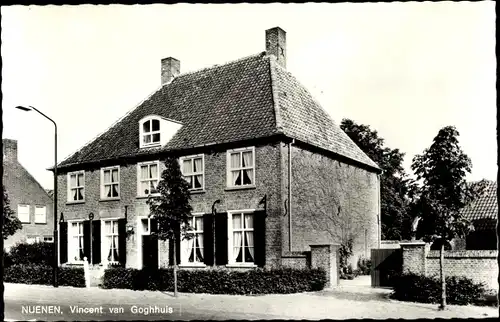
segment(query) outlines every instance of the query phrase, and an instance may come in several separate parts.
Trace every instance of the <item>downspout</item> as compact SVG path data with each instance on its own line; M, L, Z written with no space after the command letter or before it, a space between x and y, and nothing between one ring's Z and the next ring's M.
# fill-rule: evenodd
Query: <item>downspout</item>
M380 186L381 182L380 178L380 174L377 174L378 185L377 186L378 207L378 212L377 216L378 224L378 247L380 250L381 246L381 202L380 197L381 199Z
M288 201L289 223L289 251L292 252L292 206L291 202L292 194L292 153L291 149L293 143L294 145L295 141L293 138L288 144L288 162L289 160L288 169Z

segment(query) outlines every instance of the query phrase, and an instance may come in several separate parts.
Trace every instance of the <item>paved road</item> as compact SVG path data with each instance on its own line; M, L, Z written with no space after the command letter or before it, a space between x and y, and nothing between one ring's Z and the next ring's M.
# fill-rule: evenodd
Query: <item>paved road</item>
M180 294L176 299L171 293L124 290L82 289L67 287L53 288L49 286L14 284L6 283L4 297L6 319L27 320L37 319L46 321L63 320L80 321L97 320L212 320L243 319L247 320L262 319L338 319L361 318L381 319L394 318L473 318L498 317L498 307L451 306L445 311L437 311L437 305L394 301L386 298L390 290L371 289L368 285L342 285L336 289L317 292L283 295L247 296L214 295L204 294ZM57 307L54 314L31 314L21 311L23 306L43 305L46 310L50 304ZM172 308L172 313L158 313L148 314L132 311L133 306L144 309L151 307L165 308L167 306ZM72 313L70 306L78 306L82 308L102 307L103 313ZM123 312L114 314L109 312L109 308L123 308Z

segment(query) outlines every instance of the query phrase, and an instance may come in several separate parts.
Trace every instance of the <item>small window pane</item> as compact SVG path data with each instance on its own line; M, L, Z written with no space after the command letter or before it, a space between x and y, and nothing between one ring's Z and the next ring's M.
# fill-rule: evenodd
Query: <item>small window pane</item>
M245 185L252 184L253 174L253 170L243 170L243 185Z
M144 135L143 139L144 138L143 142L144 140L144 143L151 143L151 135Z
M198 231L203 231L203 217L196 217L195 220L195 229Z
M194 188L201 188L202 186L202 175L196 175L194 178Z
M160 140L160 135L159 133L155 133L154 135L153 133L153 137L152 142L159 142Z
M253 228L253 216L251 215L245 215L244 218L244 227L247 228Z
M146 133L151 131L150 125L150 121L147 121L143 123L143 131Z
M189 174L192 173L192 160L190 159L188 159L183 161L183 171L185 174Z
M234 214L232 218L233 225L233 229L241 229L242 225L241 224L241 215L239 214Z
M160 124L159 120L152 120L152 131L159 131L160 129Z
M248 152L243 152L243 165L241 166L246 167L253 166L253 162L252 151L246 151Z

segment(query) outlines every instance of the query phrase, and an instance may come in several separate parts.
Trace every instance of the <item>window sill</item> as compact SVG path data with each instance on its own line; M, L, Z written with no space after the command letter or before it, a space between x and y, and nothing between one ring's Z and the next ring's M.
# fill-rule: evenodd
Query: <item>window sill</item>
M182 268L204 268L207 266L203 263L189 263L187 264L179 264L179 267Z
M229 268L255 268L258 266L252 263L240 263L242 264L236 263L232 263L234 264L227 264L226 267Z
M47 222L35 222L36 225L47 225Z
M159 193L156 194L154 194L142 196L140 195L136 196L136 199L147 199L151 196L152 197L158 197L162 195Z
M84 199L83 201L68 201L67 200L66 205L81 204L85 203Z
M120 197L115 197L117 198L101 198L100 197L99 202L116 201L119 201L120 199Z
M201 190L191 190L189 191L191 195L192 194L201 194L206 193L206 190L202 189L204 190L199 189Z
M254 185L248 185L246 186L241 186L231 187L227 187L223 190L227 191L231 191L244 190L256 189L256 186Z

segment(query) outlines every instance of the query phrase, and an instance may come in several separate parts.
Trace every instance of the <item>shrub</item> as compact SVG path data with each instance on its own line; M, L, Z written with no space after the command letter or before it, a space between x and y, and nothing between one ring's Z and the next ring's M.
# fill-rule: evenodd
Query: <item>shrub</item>
M53 249L54 245L51 243L37 243L29 244L21 243L17 244L10 249L7 256L4 255L4 268L12 265L37 265L52 266L53 258Z
M358 275L370 275L371 265L371 260L366 258L360 257L358 260L358 267L357 269Z
M36 284L47 285L52 285L52 276L53 272L51 266L43 265L29 265L15 264L4 268L4 281L8 283ZM58 284L62 286L85 287L85 281L83 268L59 267Z
M392 297L397 300L418 302L425 303L439 303L441 296L441 283L439 278L413 274L404 274L397 277L394 286ZM481 298L484 291L484 285L475 283L471 280L465 277L458 277L452 276L446 278L446 283L447 303L461 305L474 304Z
M194 293L227 294L283 294L310 291L317 291L323 289L326 283L326 275L324 271L319 269L296 269L287 268L283 269L257 269L245 271L235 271L224 269L178 270L178 288L179 292ZM173 291L173 268L150 270L139 270L127 268L112 268L105 271L102 287L107 289L114 288L123 288L137 290L146 290Z

